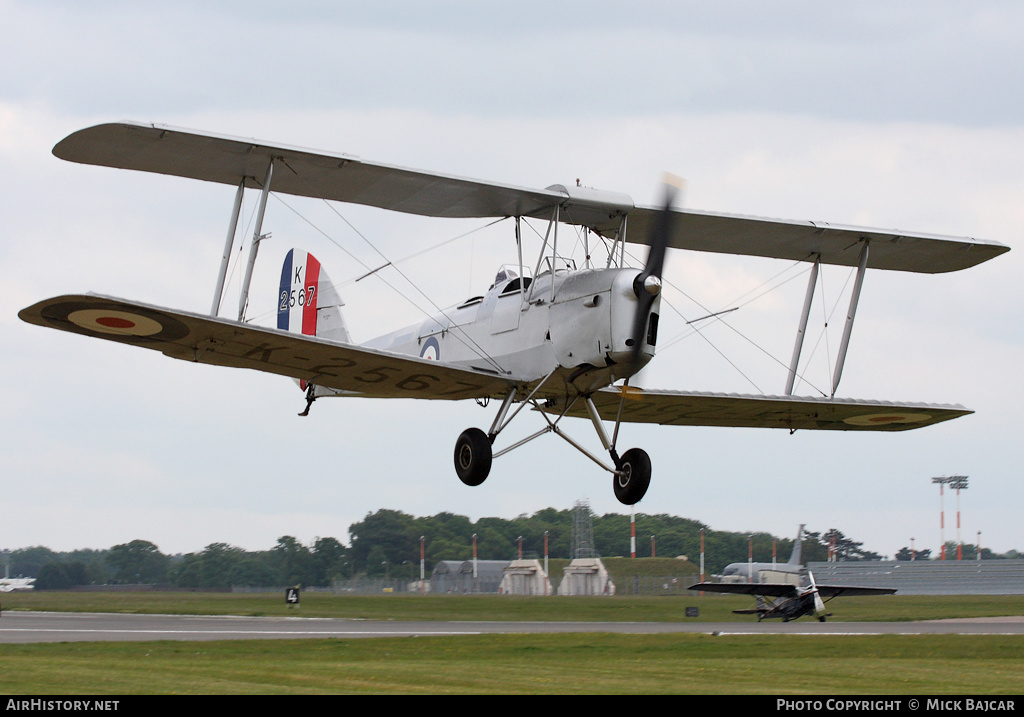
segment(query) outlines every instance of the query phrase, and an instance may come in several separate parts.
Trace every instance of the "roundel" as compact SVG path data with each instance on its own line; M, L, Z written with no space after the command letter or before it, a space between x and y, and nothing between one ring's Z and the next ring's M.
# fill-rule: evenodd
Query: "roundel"
M41 313L45 320L56 327L82 334L101 337L131 343L144 343L174 341L188 335L190 331L186 325L176 318L155 310L100 300L88 301L75 300L46 306Z
M874 427L897 424L909 424L918 423L929 420L932 417L928 414L922 413L892 412L894 413L880 413L870 414L852 417L845 419L844 422L850 425L866 427Z
M100 332L125 336L149 336L159 333L162 328L161 324L151 318L137 313L106 309L82 309L68 313L67 320L82 328Z
M420 353L420 357L429 360L439 360L440 356L440 349L438 341L435 337L429 337L424 343Z

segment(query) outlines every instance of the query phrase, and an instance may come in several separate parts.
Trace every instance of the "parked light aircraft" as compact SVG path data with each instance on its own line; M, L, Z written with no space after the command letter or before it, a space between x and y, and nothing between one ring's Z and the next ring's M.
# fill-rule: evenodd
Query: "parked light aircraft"
M6 578L0 578L0 592L9 592L26 591L34 589L35 578Z
M816 584L812 573L801 562L802 540L804 525L800 525L797 538L789 560L784 564L752 562L730 564L724 569L719 582L702 582L688 588L695 591L753 595L756 600L756 608L733 610L738 614L756 614L759 620L777 618L787 621L794 620L805 615L812 615L823 623L830 614L825 611L824 603L841 595L856 596L895 594L895 589L885 588L821 585Z
M468 428L457 440L454 453L455 470L464 483L477 486L488 476L492 460L548 432L560 436L611 474L614 493L623 504L635 504L645 495L651 476L651 460L640 447L618 452L619 425L630 422L665 424L829 430L905 430L929 425L971 413L961 406L852 400L835 397L866 269L935 273L966 269L1009 250L1001 244L973 239L689 211L674 208L671 189L662 207L637 206L628 196L578 186L556 185L537 190L389 166L356 158L158 125L125 122L94 126L73 133L53 147L56 157L75 162L158 173L233 185L238 188L209 316L93 294L57 296L20 311L26 322L152 349L182 360L270 372L298 379L306 394L306 414L314 400L326 396L501 401L490 429ZM268 194L272 191L441 218L512 217L515 221L518 261L498 272L489 291L410 327L360 345L352 343L340 311L342 300L316 258L298 249L286 257L280 288L277 329L246 323L245 310ZM627 383L655 355L664 258L669 248L807 261L812 268L784 396L740 395L639 389ZM829 397L792 396L807 318L821 263L858 268ZM236 320L218 316L245 188L262 190ZM607 251L607 261L598 267L589 255L581 269L559 255L558 228L572 224ZM527 405L545 421L540 431L499 451L492 448L496 438ZM519 221L533 218L548 222L542 248L533 266L524 264ZM600 457L566 434L561 424L566 416L590 419L608 459ZM646 266L639 270L626 265L626 242L650 246ZM604 422L614 423L610 437Z

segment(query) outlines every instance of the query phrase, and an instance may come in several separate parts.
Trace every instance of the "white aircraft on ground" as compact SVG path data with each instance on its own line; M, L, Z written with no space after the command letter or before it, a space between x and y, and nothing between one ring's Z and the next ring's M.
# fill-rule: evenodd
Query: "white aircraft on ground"
M825 602L840 596L873 596L894 594L897 589L853 586L817 585L812 572L802 564L802 540L804 525L800 525L797 538L790 559L785 563L732 563L724 569L719 582L704 582L689 586L691 591L754 595L756 602L755 608L734 610L734 614L756 614L759 620L777 618L787 622L809 614L824 623L830 614L825 611Z
M612 474L615 497L629 506L644 497L651 477L651 461L643 449L617 450L621 422L798 429L894 431L922 427L971 413L961 406L867 401L835 398L862 283L867 268L933 273L964 269L1000 255L1009 247L981 240L680 210L673 207L671 188L662 207L636 206L628 196L571 185L535 190L389 166L341 154L331 154L163 126L125 122L94 126L71 134L54 147L54 155L68 161L164 174L233 185L237 192L210 315L201 315L93 294L58 296L23 309L18 316L30 323L157 350L176 359L277 373L297 379L306 392L306 415L313 400L326 396L501 401L490 429L469 428L456 440L454 468L464 484L478 485L487 477L493 459L551 431L564 439ZM419 323L361 345L353 345L340 311L341 299L315 257L296 249L288 254L282 272L276 329L245 323L245 309L269 191L365 205L425 216L457 218L514 217L519 261L499 271L489 291ZM813 265L784 396L740 395L636 389L627 383L655 354L665 252L669 248L779 258ZM858 267L830 397L796 397L791 393L820 264ZM246 188L261 189L260 203L236 320L218 317L243 194ZM589 255L582 269L558 254L558 227L573 224L607 250L605 266L596 266ZM492 450L496 438L526 405L533 407L546 423L538 432L499 451ZM532 268L524 263L519 228L525 217L549 222L542 248ZM609 459L596 455L563 432L563 417L590 419ZM644 269L626 267L626 243L650 245Z
M35 578L6 578L0 578L0 592L9 592L26 591L34 589Z

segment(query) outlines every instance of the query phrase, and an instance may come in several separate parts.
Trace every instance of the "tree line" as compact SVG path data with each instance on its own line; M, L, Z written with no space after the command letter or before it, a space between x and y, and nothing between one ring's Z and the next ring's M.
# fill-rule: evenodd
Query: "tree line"
M180 555L165 555L154 543L139 539L104 550L81 550L59 553L38 545L8 552L8 573L13 576L35 577L38 589L55 589L94 584L157 584L183 588L225 588L237 586L329 585L333 580L360 577L382 577L413 580L419 578L421 539L427 576L439 560L471 560L475 544L477 557L482 560L509 560L518 557L543 557L546 549L550 558L571 558L573 511L548 508L529 516L523 515L510 519L487 517L472 522L468 517L445 512L427 518L382 508L349 527L348 545L332 537L317 538L308 546L291 536L281 536L269 551L250 551L224 543L212 543L199 552ZM793 538L778 538L769 534L714 531L698 521L662 514L636 517L636 557L687 557L695 563L699 560L702 532L706 572L713 575L732 562L788 560L793 547ZM826 561L832 550L838 560L876 560L882 558L834 528L823 532L805 531L802 561ZM626 514L590 515L594 550L601 556L630 556L630 517ZM983 549L982 558L1021 557L1015 551L1001 557ZM964 557L975 558L976 547L964 545ZM897 552L896 559L911 559L909 547ZM920 549L914 557L928 560L929 551Z

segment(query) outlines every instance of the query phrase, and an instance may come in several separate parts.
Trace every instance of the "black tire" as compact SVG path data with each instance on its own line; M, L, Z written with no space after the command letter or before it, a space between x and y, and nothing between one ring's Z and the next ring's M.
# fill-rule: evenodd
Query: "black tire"
M455 445L454 458L455 469L461 481L468 486L478 486L487 478L492 464L492 450L489 438L483 431L477 428L469 428L460 435Z
M634 448L627 451L620 459L617 467L620 472L613 475L613 489L615 496L619 502L628 505L633 505L639 502L645 495L650 483L652 469L650 458L646 452L638 448Z

